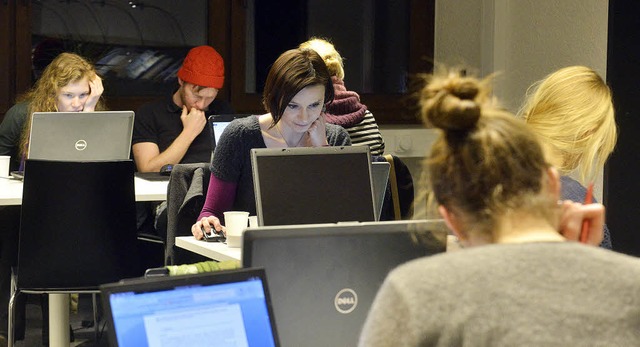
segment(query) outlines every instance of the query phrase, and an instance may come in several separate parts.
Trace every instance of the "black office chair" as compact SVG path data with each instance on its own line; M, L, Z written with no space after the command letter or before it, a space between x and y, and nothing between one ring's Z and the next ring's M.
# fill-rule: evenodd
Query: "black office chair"
M99 293L99 285L142 275L144 271L138 266L134 182L134 165L132 161L71 162L34 160L28 160L25 168L18 259L18 266L12 270L12 289L9 307L9 346L13 345L14 340L13 325L15 317L14 301L18 293ZM94 323L98 326L94 308Z

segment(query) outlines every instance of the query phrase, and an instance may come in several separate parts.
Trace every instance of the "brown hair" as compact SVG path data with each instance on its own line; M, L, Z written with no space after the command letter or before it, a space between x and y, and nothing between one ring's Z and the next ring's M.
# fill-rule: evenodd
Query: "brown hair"
M549 166L536 136L529 130L524 122L513 115L501 109L489 97L491 90L487 79L481 81L471 77L462 77L458 72L449 72L441 76L428 76L419 98L423 121L441 130L441 134L433 145L425 163L428 176L426 189L430 190L438 203L457 215L467 232L480 232L489 238L497 226L499 218L511 212L521 211L542 217L554 223L556 201L552 194L545 194L546 171Z
M71 83L77 82L86 78L90 81L97 75L94 66L82 57L72 53L61 53L46 67L41 76L36 82L32 89L20 98L20 101L29 102L28 112L28 116L23 129L21 140L21 149L22 153L26 153L26 147L28 142L32 116L34 112L53 112L57 111L57 94L60 89ZM96 111L104 110L105 106L102 97L98 102L95 108Z
M273 120L272 126L275 126L280 119L286 107L294 96L299 92L306 87L314 85L323 85L325 89L324 101L325 105L331 102L334 97L334 90L330 75L324 62L318 53L310 49L293 49L285 52L279 56L270 69L266 80L263 95L263 104L267 112L271 113Z

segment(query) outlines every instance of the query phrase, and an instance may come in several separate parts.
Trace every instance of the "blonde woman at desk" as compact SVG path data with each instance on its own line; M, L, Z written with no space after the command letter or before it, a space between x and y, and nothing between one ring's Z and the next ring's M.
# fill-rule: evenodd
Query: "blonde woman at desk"
M302 49L306 48L315 50L323 59L331 75L335 96L333 101L327 104L325 116L328 123L340 125L345 128L349 134L353 146L369 146L371 155L383 155L385 147L384 140L380 132L375 119L368 107L360 102L360 96L354 91L347 90L344 82L345 74L342 57L330 41L320 38L312 38L298 46Z
M11 170L22 170L27 150L31 118L34 112L88 112L104 109L104 104L101 97L103 90L102 80L97 74L94 66L81 56L71 53L61 53L46 67L32 89L18 99L18 103L8 110L0 126L0 155L10 155L12 159ZM17 260L19 220L20 208L15 206L0 207L0 282L0 344L6 336L8 303L10 290L10 269ZM22 339L24 332L24 319L18 319L16 329L17 339ZM19 317L24 318L23 311L19 309ZM24 301L20 298L22 307Z
M561 198L579 202L584 201L587 190L585 186L594 181L598 172L603 169L606 161L614 149L617 139L617 133L611 91L602 78L593 69L583 66L571 66L557 70L531 86L526 100L519 114L539 137L549 153L551 162L561 173L562 188ZM605 223L603 241L600 246L611 250L612 244L609 231ZM578 174L579 180L570 177L572 173Z
M560 182L557 170L549 164L537 137L522 120L489 103L487 82L451 73L431 79L421 93L422 117L441 132L425 161L429 179L428 184L435 197L439 212L466 249L419 259L400 266L389 274L374 301L363 329L359 345L368 347L385 346L559 346L640 346L640 259L592 246L601 243L605 208L599 204L583 205L566 201L559 204ZM577 242L583 223L587 222L588 245Z
M0 125L0 155L10 155L12 159L12 170L21 169L27 149L32 115L35 112L88 112L104 110L105 106L101 97L104 90L101 79L97 74L94 66L81 56L71 53L61 53L46 67L32 89L18 99L18 103L8 110L3 121Z
M334 91L330 75L324 62L316 51L309 49L294 49L285 52L274 62L267 76L263 94L263 105L268 113L234 120L226 129L216 147L211 167L211 176L205 203L201 213L191 230L196 239L203 239L203 230L209 234L214 228L216 232L224 231L220 219L225 211L234 210L246 211L255 216L256 211L250 152L251 148L275 148L333 146L351 145L348 133L342 127L325 122L324 107L334 98Z

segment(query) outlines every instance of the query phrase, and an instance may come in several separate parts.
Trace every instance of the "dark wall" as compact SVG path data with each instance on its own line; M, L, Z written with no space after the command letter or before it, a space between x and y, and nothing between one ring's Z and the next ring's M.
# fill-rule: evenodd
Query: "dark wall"
M640 1L610 0L609 5L607 80L612 89L619 133L617 146L605 169L605 181L604 202L607 207L607 223L611 232L614 249L629 254L640 256L640 15Z
M272 2L264 1L255 1L255 13L260 15L255 16L255 28L256 74L256 82L257 86L256 91L261 93L264 88L264 84L270 67L280 54L289 49L297 48L300 43L306 41L306 8L302 2L297 0L279 0L278 6L273 6ZM282 20L282 18L287 18L287 20Z

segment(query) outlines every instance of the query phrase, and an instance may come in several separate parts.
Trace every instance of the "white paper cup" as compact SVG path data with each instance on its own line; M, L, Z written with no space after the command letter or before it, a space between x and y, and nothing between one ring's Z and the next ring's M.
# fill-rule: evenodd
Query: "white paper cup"
M10 157L11 156L7 156L3 155L1 156L0 157L0 177L5 177L5 178L9 177Z
M226 235L227 247L242 247L242 235L243 231L247 228L248 222L249 212L235 211L224 212Z

